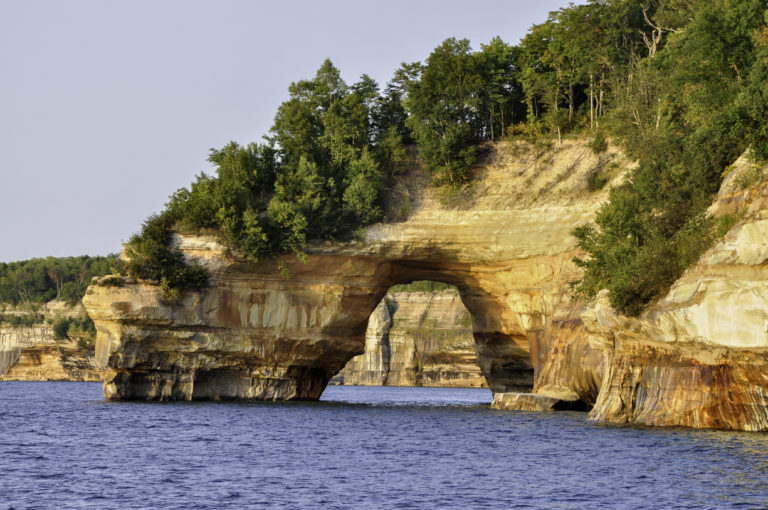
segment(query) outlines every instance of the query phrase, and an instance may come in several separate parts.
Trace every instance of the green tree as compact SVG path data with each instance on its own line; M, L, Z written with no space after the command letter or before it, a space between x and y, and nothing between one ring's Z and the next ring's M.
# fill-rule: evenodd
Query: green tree
M409 118L406 122L418 144L420 153L430 168L438 177L439 181L458 186L466 180L468 171L475 158L474 145L480 139L479 127L482 123L477 114L479 105L478 92L482 85L478 59L473 56L468 39L458 40L451 38L446 40L431 53L418 79L410 82L406 102Z
M0 303L37 305L58 298L72 305L77 304L84 295L91 278L120 271L121 262L115 254L104 257L93 257L87 256L56 258L52 257L0 264Z
M743 112L750 129L748 141L750 145L752 155L762 161L768 161L768 8L763 16L765 24L753 32L753 38L755 50L755 62L750 71L744 88L738 98L738 108Z
M343 196L344 208L351 214L354 223L365 225L379 219L381 215L381 210L378 204L379 195L383 177L376 163L367 150L364 150L360 158L349 165L346 178L344 183L345 189Z
M141 232L132 236L126 248L129 259L125 267L126 272L131 276L144 279L154 280L163 288L167 301L176 302L186 290L203 288L206 284L208 279L208 273L199 265L187 265L179 249L173 246L173 231L174 217L166 212L162 214L150 216L144 223Z
M615 122L611 128L622 139L629 154L639 159L639 166L628 182L611 193L609 202L598 215L596 225L577 229L574 233L581 247L590 255L576 262L586 270L576 289L585 297L591 297L601 288L609 288L614 307L625 313L636 314L653 298L661 294L708 246L713 236L712 221L705 217L705 210L719 186L723 169L745 150L749 141L757 139L743 98L751 96L748 77L759 68L759 43L755 48L756 36L764 22L765 3L761 1L716 0L696 2L692 19L667 37L662 48L660 39L655 51L636 63L625 87L625 97L619 97L612 118L625 120Z
M518 48L507 44L499 37L495 37L487 44L481 46L481 51L475 54L479 62L479 67L482 74L482 85L480 91L481 109L487 122L483 130L483 137L493 140L499 136L503 136L506 127L522 117L522 93L521 86L518 80Z

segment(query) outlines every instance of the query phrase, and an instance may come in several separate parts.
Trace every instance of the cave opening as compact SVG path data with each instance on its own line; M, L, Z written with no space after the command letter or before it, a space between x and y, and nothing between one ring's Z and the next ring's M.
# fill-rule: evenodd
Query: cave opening
M365 336L365 352L352 358L330 382L332 386L367 386L461 388L488 388L488 384L479 364L476 344L473 334L472 317L455 285L433 280L417 280L391 286L370 315Z

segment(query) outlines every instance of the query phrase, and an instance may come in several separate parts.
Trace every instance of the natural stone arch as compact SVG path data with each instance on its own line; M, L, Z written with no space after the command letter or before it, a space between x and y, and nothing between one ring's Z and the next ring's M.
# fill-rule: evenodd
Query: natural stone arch
M721 190L716 208L745 216L674 285L668 295L635 320L616 314L602 293L589 309L570 298L568 282L580 276L571 258L578 254L569 231L593 218L607 192L585 193L586 176L612 160L626 169L627 163L611 148L601 161L582 144L565 140L545 161L521 151L501 144L486 168L479 169L472 203L463 209L449 209L426 197L406 223L370 226L355 243L310 245L306 265L287 258L292 278L282 280L274 263L251 264L235 256L212 238L191 237L177 240L186 257L203 262L211 269L211 285L200 293L189 292L175 306L163 302L161 289L153 283L105 278L90 287L84 302L97 327L96 360L105 370L105 396L109 399L157 399L318 398L329 376L344 365L351 352L361 352L366 319L389 285L413 278L437 279L458 285L472 314L475 332L484 349L496 408L556 408L578 400L594 405L589 418L621 423L768 430L766 370L768 355L765 338L765 245L768 192L764 181L746 192L737 185L736 172L754 172L747 159L738 160ZM533 394L503 394L517 385L506 377L518 367L508 360L529 360L534 372ZM691 320L705 314L707 321Z
M429 280L449 284L456 287L462 302L472 318L472 327L476 348L478 363L491 390L495 392L522 391L531 391L534 383L534 370L527 336L523 333L510 332L500 326L498 318L503 312L502 307L472 274L471 267L465 264L448 264L431 261L396 260L391 263L392 285L403 284L419 280Z
M367 318L390 286L422 278L455 284L471 316L481 366L493 393L544 388L559 392L563 373L547 368L568 357L573 341L557 355L558 345L580 334L581 304L571 302L568 283L580 274L572 259L577 253L571 229L592 219L607 192L590 194L584 191L587 175L605 162L580 143L566 142L544 164L531 152L518 152L509 162L502 153L478 172L472 203L464 209L444 207L424 189L418 190L418 208L405 223L372 225L353 243L308 245L306 264L286 257L291 276L284 280L273 262L254 264L237 257L211 237L178 237L178 243L185 256L208 266L212 276L210 286L201 292L189 292L175 305L164 304L160 288L150 283L124 280L122 286L93 285L83 300L98 329L96 360L105 370L105 396L109 399L317 399L328 380L353 356L362 352ZM621 160L617 151L600 157Z
M370 314L391 285L425 279L454 284L471 316L479 363L492 392L530 391L542 362L539 354L545 346L542 340L562 329L556 305L567 301L567 286L553 277L556 258L477 268L468 263L315 253L304 263L289 260L290 278L282 279L270 264L250 264L229 255L226 248L211 238L180 238L183 252L208 266L213 276L210 288L198 293L188 293L179 304L164 304L161 290L153 284L126 280L119 286L92 285L85 301L98 329L96 360L106 370L105 395L108 399L188 400L193 399L317 399L330 379L354 356L363 352L365 327ZM505 281L515 281L518 287L511 289ZM567 315L566 320L575 320L577 315Z
M458 266L446 268L432 262L394 261L389 264L389 275L385 282L372 297L377 307L388 290L395 286L421 280L427 280L451 285L458 292L461 303L471 319L473 343L478 365L489 388L495 391L532 391L534 379L534 372L528 340L524 334L511 335L499 332L497 321L488 320L498 313L498 305L490 294L478 286L467 270ZM361 353L351 353L351 359ZM368 318L364 320L367 327Z

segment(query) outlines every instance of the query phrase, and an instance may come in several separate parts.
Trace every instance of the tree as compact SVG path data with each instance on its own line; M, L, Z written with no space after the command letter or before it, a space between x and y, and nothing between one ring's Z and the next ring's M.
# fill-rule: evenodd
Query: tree
M451 38L446 40L431 53L418 79L410 82L405 106L409 114L407 124L418 144L420 153L432 171L436 173L440 181L447 182L454 186L462 184L466 179L468 170L474 159L474 144L480 139L479 128L483 121L478 117L479 105L478 91L481 85L481 75L477 59L473 57L468 40Z
M752 155L759 161L768 161L768 8L763 16L766 24L753 32L753 39L755 47L755 62L748 75L745 86L738 98L738 107L744 114L750 126L749 133L749 141Z
M639 159L639 165L627 183L611 192L609 203L601 209L594 226L586 226L573 232L580 246L589 256L575 261L586 270L576 289L586 298L592 297L601 287L610 289L612 304L622 313L637 314L652 299L662 293L707 248L713 236L712 221L704 214L719 186L723 169L747 149L747 143L761 139L746 105L752 103L750 81L743 78L760 72L759 28L764 25L765 4L761 0L696 1L692 19L668 36L662 48L660 39L655 50L632 67L633 73L627 76L623 95L618 97L612 118L625 120L612 126L630 155Z
M521 116L522 91L518 78L518 48L508 45L499 37L495 37L487 44L481 46L481 51L475 54L479 61L479 65L482 75L482 86L480 92L482 115L488 121L483 131L483 137L493 140L498 136L503 136L507 126L514 123L517 118Z
M360 158L349 165L344 183L345 189L343 195L344 208L352 215L354 223L367 224L379 219L381 215L381 210L377 205L383 178L376 163L368 151L364 150Z
M92 257L86 256L57 258L49 257L9 263L0 263L0 303L8 303L14 305L24 302L29 305L37 305L53 299L62 299L71 305L77 304L84 295L88 284L93 277L118 272L122 263L115 254L104 257Z

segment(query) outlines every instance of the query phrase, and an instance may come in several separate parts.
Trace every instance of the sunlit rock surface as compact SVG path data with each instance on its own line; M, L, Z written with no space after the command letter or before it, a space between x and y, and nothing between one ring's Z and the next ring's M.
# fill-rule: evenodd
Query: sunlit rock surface
M354 357L347 364L332 380L331 384L378 385L386 385L390 371L391 349L389 338L392 322L388 306L382 299L370 316L365 335L365 349L364 353Z
M709 211L716 215L733 214L737 224L675 283L666 297L653 306L638 320L617 315L610 307L603 293L582 316L589 334L589 346L605 353L607 362L598 399L590 416L594 419L615 422L768 431L768 186L760 178L756 184L742 188L748 174L766 175L766 168L760 173L746 158L741 158L727 177L716 202Z
M492 404L492 408L503 410L528 411L547 411L581 409L583 404L575 393L571 393L558 396L553 396L541 393L523 393L511 392L509 393L495 393Z
M487 383L478 365L471 325L471 316L464 306L458 293L454 288L431 292L389 292L371 315L366 333L365 352L349 361L343 370L332 380L333 384L422 386L485 387Z
M7 326L0 327L0 380L49 381L97 381L101 379L100 373L95 367L92 357L74 341L57 339L50 325L42 325L27 327L11 327Z
M593 218L608 191L587 192L587 176L602 171L617 183L628 164L613 148L597 157L582 142L567 141L559 148L539 154L524 144L501 144L489 149L476 168L473 188L443 204L437 190L425 186L430 176L417 169L394 191L392 201L406 202L411 213L405 222L375 225L364 231L358 241L345 244L316 244L308 247L308 261L302 264L287 257L291 278L282 279L275 263L249 264L210 237L179 237L179 243L186 256L206 264L212 275L210 287L199 293L189 293L177 304L164 303L160 289L151 283L126 280L118 287L104 279L90 288L84 302L97 327L96 362L106 372L104 387L106 399L317 399L327 383L353 356L364 353L366 324L370 315L391 285L417 280L435 280L455 285L471 316L478 363L493 392L531 392L536 372L547 364L550 346L577 333L582 306L571 302L568 283L580 275L571 258L577 254L571 229Z
M184 255L205 264L212 273L211 286L200 293L187 293L178 304L166 304L158 287L149 282L101 280L90 287L84 302L98 329L96 363L105 370L104 394L107 399L317 399L330 379L353 357L365 353L352 372L371 385L390 381L393 359L402 365L395 378L410 382L416 377L407 364L415 358L390 337L387 350L380 339L397 316L378 304L391 286L420 279L454 284L470 314L478 364L499 409L551 409L592 406L591 419L616 422L768 431L768 271L768 192L762 181L744 177L760 173L744 158L734 164L710 213L729 216L734 227L675 284L667 295L635 320L615 314L603 293L588 308L571 298L568 282L581 275L571 259L578 254L570 230L593 219L608 191L587 192L587 175L602 170L616 185L629 165L614 149L597 157L581 143L571 141L552 152L537 154L525 145L499 145L489 150L475 170L474 188L446 204L425 184L429 177L416 171L392 195L413 211L405 222L370 226L355 243L311 245L306 264L286 259L292 276L282 279L274 263L249 264L210 237L178 237ZM373 311L372 323L380 333L366 336L366 326Z

